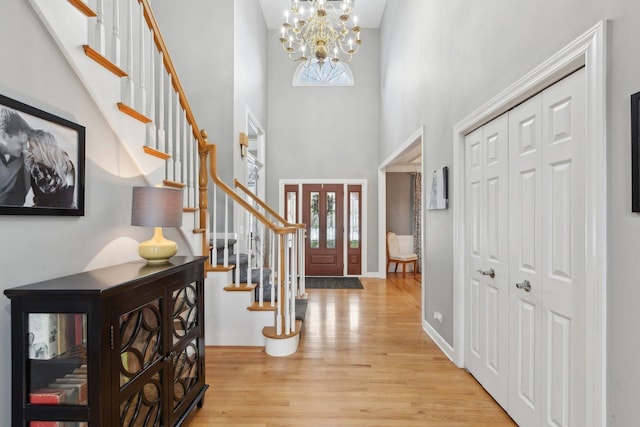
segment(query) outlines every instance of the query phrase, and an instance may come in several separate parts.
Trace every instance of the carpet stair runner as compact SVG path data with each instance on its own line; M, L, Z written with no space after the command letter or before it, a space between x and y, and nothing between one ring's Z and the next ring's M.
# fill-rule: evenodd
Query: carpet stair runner
M236 268L240 268L240 283L259 283L260 273L260 269L251 269L251 280L247 282L247 274L248 254L234 254L235 239L228 239L227 243L228 247L228 263ZM271 293L272 289L270 281L271 269L265 267L262 271L263 275L263 300L266 305L271 301ZM307 304L307 299L296 299L296 320L304 320ZM217 239L216 244L217 258L216 263L211 263L220 265L224 263L224 239ZM259 302L259 290L257 286L254 292L254 301ZM211 249L211 258L213 253ZM277 301L277 294L275 299Z

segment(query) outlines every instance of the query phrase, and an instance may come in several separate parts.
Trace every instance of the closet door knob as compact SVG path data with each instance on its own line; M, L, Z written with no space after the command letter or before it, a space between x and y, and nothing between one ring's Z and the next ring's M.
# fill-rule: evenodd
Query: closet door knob
M523 289L527 292L530 292L531 290L531 285L529 281L525 279L522 283L516 283L516 287L519 289Z
M477 270L477 272L483 275L489 276L492 278L496 277L495 276L495 272L493 268L488 269L490 270L485 271L481 270Z

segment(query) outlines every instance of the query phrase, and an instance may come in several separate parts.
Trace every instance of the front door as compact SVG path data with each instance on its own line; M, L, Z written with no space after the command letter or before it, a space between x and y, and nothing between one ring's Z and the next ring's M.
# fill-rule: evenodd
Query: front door
M344 272L344 257L343 236L344 232L343 217L343 184L338 184L303 184L302 215L303 221L306 225L307 236L306 243L306 254L305 267L306 275L315 276L342 276Z

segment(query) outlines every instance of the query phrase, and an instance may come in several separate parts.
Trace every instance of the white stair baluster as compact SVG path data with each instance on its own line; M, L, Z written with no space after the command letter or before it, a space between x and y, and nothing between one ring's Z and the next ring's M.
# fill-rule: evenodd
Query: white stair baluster
M277 290L277 263L275 262L277 249L275 242L275 234L272 230L270 233L270 244L271 272L270 276L271 292L271 306L274 307L275 305L275 298Z
M94 49L102 55L106 56L105 36L104 15L104 0L97 0L96 5L96 20L94 28Z
M299 266L299 275L300 279L299 288L300 296L306 296L306 289L305 266L305 237L306 229L297 228L298 242L298 248L299 256L298 254Z
M228 195L225 194L224 205L223 220L224 228L223 226L224 234L224 249L223 247L224 263L225 267L227 267L229 262L228 237ZM236 265L238 261L236 258Z
M139 91L138 98L139 103L135 106L140 114L147 115L146 105L147 107L146 81L146 46L145 39L147 35L146 26L146 22L144 18L144 13L142 4L140 4L139 13L139 48L138 55L139 61L138 84Z
M127 0L127 13L128 17L127 21L126 38L126 44L127 48L125 70L124 70L128 75L122 79L122 103L133 108L134 94L133 65L133 0Z
M285 326L285 334L291 334L290 299L290 267L289 244L289 235L283 235L284 253L284 276L282 281L284 288L283 287L282 297L283 301L279 301L279 306L283 306L283 311Z
M211 214L209 215L211 218L211 226L210 228L211 232L213 249L212 250L212 259L211 261L212 265L217 265L218 261L217 236L217 195L218 193L215 184L213 184L212 198L211 205ZM225 257L223 264L226 267L228 267L227 260Z
M113 11L112 18L113 19L112 26L111 49L111 60L118 68L121 64L121 51L120 28L120 0L113 0L112 11Z
M156 85L155 87L156 73L155 63L156 57L156 51L154 43L154 33L152 29L150 32L149 79L149 116L152 121L147 124L147 146L154 148L157 148L156 131L157 133L156 126Z
M194 141L193 129L191 125L189 125L188 136L188 148L189 146L188 155L187 175L188 177L188 191L187 189L188 197L188 206L196 208L197 206L195 199L194 176L194 151L198 152L195 148L196 143L195 139Z
M281 298L278 298L278 302L276 306L276 335L282 335L283 330L282 315L282 309ZM279 235L277 240L277 244L276 251L280 254L280 249L283 243L283 236ZM276 282L276 293L280 293L280 288L282 285L279 278ZM278 269L281 267L279 262ZM278 273L278 277L280 278L280 273ZM271 297L274 299L275 295ZM279 255L277 258L280 259Z
M247 210L244 217L245 227L245 237L247 264L246 268L247 270L247 277L246 282L248 285L252 283L252 273L251 275L252 267L252 217L251 213Z
M166 143L165 120L165 88L166 90L165 80L164 57L163 53L159 51L159 61L160 67L158 87L158 116L157 149L162 152L166 152Z
M296 252L297 248L296 241L296 234L289 234L288 237L289 242L291 242L291 283L290 287L291 309L291 318L292 330L296 331L295 330L296 325L295 322L295 318L296 314L295 309L295 300L298 293L297 286L297 256Z
M263 308L264 302L264 255L264 233L265 225L259 221L257 224L258 232L258 236L257 245L259 245L258 250L256 250L257 259L259 267L259 306Z
M177 182L184 182L182 179L182 149L184 142L184 133L183 129L186 128L186 117L183 113L181 107L178 93L176 93L176 130L175 157L174 168L175 172L174 180Z
M174 173L173 162L174 148L173 143L174 139L173 124L174 126L173 117L173 102L172 100L174 95L171 83L172 78L169 74L167 97L167 134L166 141L167 145L166 149L166 153L171 156L166 162L166 179L170 181L174 181Z

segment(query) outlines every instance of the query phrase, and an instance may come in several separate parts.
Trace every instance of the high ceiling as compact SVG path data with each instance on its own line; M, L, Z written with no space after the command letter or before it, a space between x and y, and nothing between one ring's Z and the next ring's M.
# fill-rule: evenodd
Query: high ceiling
M358 18L361 27L366 28L379 28L382 16L385 8L386 0L354 0L354 13ZM291 5L291 0L259 0L263 11L268 29L279 29L282 25L284 18L284 11L288 9Z

